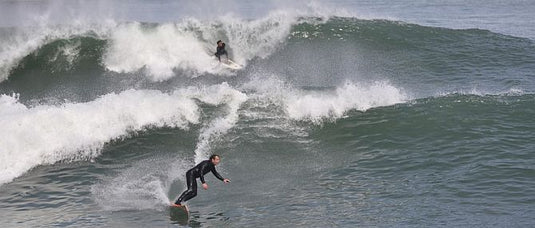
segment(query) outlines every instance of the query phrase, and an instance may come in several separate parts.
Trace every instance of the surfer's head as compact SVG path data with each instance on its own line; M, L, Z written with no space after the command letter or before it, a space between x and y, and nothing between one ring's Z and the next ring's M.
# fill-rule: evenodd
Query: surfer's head
M210 156L210 160L214 165L218 165L220 161L220 156L216 154L214 154Z
M218 40L217 43L218 46L221 46L223 42L220 40Z

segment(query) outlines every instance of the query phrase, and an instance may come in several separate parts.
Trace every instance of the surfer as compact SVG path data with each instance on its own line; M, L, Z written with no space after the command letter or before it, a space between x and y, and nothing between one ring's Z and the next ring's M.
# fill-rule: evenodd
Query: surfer
M215 54L216 57L218 57L220 63L221 61L221 55L225 55L228 61L228 55L226 50L225 49L225 43L220 40L218 40L217 43L217 52Z
M217 178L225 183L229 183L231 180L224 178L216 171L215 166L219 164L220 160L220 156L215 154L210 156L209 160L203 161L191 169L186 172L187 190L185 190L175 202L172 206L181 206L181 203L187 201L191 199L197 195L197 183L196 179L200 178L203 187L206 191L208 189L208 185L205 182L204 175L211 171L215 176Z

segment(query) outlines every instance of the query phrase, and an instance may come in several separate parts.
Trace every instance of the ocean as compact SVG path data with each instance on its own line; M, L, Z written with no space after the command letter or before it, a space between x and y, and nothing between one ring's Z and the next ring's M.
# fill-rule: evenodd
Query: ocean
M0 1L0 218L6 227L535 227L535 13L535 1L415 1L365 0L293 1L157 1L97 0L91 1L44 0L38 1ZM190 209L189 219L175 217L168 207L186 187L185 172L214 153L222 156L217 171L233 182L226 184L207 173L208 190L199 189L198 195L187 203ZM226 69L213 56L217 40L225 41L230 57L244 67L239 70Z

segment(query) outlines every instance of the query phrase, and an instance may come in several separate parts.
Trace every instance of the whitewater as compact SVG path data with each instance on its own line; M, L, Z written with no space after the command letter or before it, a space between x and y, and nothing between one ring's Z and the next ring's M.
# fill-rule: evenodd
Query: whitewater
M535 70L535 37L529 21L534 4L521 0L509 6L498 1L469 3L424 1L410 2L351 2L335 0L307 3L233 1L215 6L210 2L156 2L96 1L92 4L81 1L4 2L0 4L0 129L0 215L8 226L187 226L260 227L449 226L531 226L533 219L533 153ZM168 205L185 187L185 172L212 154L221 154L222 162L218 170L233 183L223 185L208 174L209 191L201 191L189 204L192 211L189 221L176 220L169 214ZM216 40L225 40L231 58L245 68L232 70L220 66L213 55Z

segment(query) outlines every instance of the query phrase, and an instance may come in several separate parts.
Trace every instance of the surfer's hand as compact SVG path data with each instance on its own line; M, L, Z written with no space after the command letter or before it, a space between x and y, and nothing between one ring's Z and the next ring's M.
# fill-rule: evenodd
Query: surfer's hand
M203 183L202 186L206 191L208 189L208 185L205 183Z
M230 183L230 181L231 180L227 179L222 180L225 182L223 183Z

